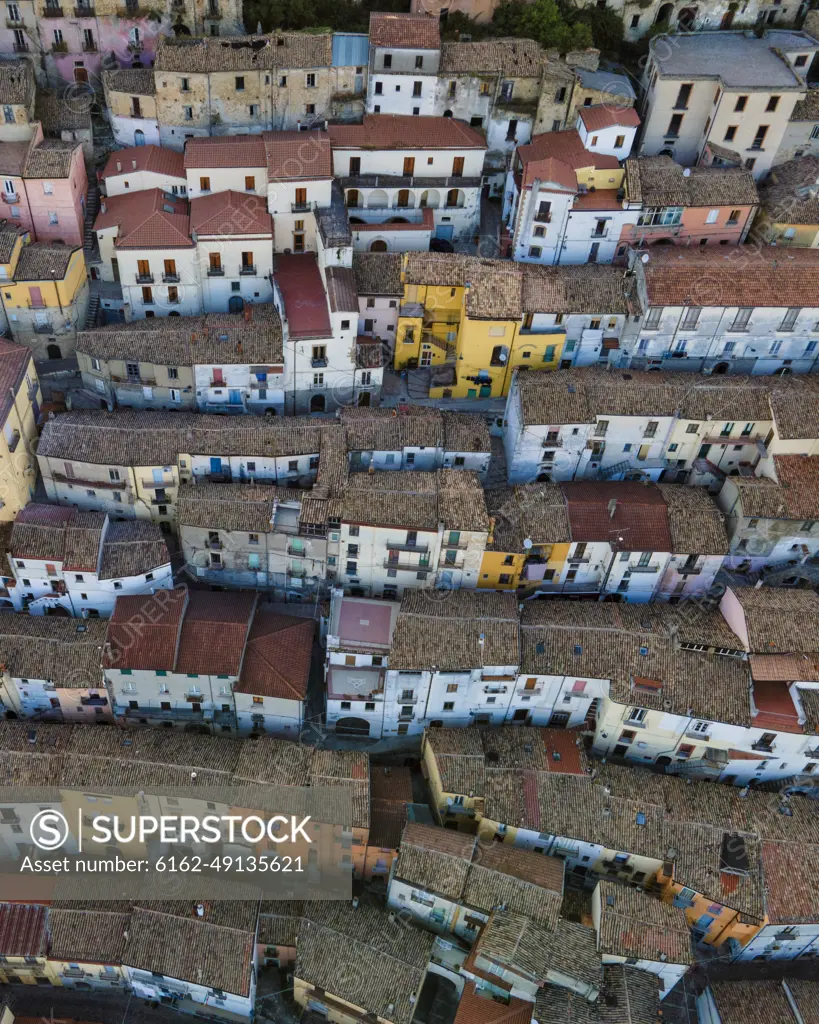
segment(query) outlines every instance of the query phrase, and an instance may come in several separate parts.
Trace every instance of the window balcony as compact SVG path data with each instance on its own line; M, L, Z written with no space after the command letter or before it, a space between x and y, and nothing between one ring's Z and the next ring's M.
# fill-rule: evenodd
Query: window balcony
M19 202L19 195L16 191L11 193L3 191L2 196L3 201L7 204L15 204Z
M632 573L657 574L660 570L660 566L656 564L648 564L644 565L636 564L628 564L628 571Z
M312 204L310 202L306 202L300 203L296 202L291 204L291 213L309 212L312 208Z
M24 53L29 52L29 47L27 42L15 42L13 45L14 52L19 53Z
M166 495L161 497L155 495L150 501L150 505L167 505L172 503L171 497Z
M137 53L142 52L144 48L144 44L140 41L132 41L127 44L127 48L130 52Z
M414 563L407 561L395 561L388 559L384 559L383 563L383 567L387 569L392 569L401 571L418 572L430 572L434 568L429 564L424 564Z
M386 547L391 550L410 552L427 553L429 549L427 544L422 543L410 544L388 540ZM457 545L444 545L447 547L460 547L462 543L466 546L465 542L461 542Z
M211 550L221 551L223 548L223 543L219 540L205 540L205 547Z
M90 53L94 53L98 52L96 44L94 41L86 41L83 45L83 52Z
M68 53L68 44L64 41L52 43L50 48L52 53Z
M63 16L63 7L47 5L43 9L42 13L44 18L59 18Z
M212 277L222 277L226 274L222 267L209 267L207 271L207 276Z
M74 6L74 18L82 18L95 17L96 13L95 7L87 5Z
M35 323L33 329L35 334L50 334L54 330L53 326L50 321L46 323Z
M16 18L7 16L5 20L6 27L11 29L20 28L24 28L24 23L21 17Z
M540 223L551 223L552 219L551 212L537 212L533 218L535 222Z
M328 362L327 358L316 358L311 360L311 368L318 369L325 368L328 366Z
M568 556L566 561L572 564L588 564L591 560L590 556Z
M608 237L609 232L608 228L601 231L597 230L593 231L591 235L591 239L603 239Z
M239 272L240 276L255 276L257 271L255 265L241 265Z
M774 749L774 744L761 739L752 744L752 750L767 753L773 753Z
M174 298L169 296L167 299L167 304L172 306L180 304L181 301L178 296Z
M209 8L204 15L205 19L212 20L221 20L223 14L216 8Z
M149 285L154 283L154 275L151 273L143 274L137 273L135 276L136 283Z
M15 429L12 433L12 437L8 442L8 448L10 453L14 452L18 446L21 439L21 435L20 431Z
M175 272L173 273L163 273L162 278L163 283L170 284L175 284L180 282L180 275Z

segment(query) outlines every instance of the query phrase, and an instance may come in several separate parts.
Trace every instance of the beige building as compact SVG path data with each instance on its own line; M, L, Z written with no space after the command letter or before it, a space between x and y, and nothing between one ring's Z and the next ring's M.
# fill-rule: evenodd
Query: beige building
M159 144L159 128L156 105L154 71L148 68L127 68L103 72L103 88L110 121L116 143L121 146L131 146L145 144Z
M35 448L42 395L30 350L0 339L0 383L2 390L0 401L0 414L2 418L2 435L0 439L0 521L13 521L20 509L33 498L37 474Z
M31 123L34 117L35 97L35 78L32 64L24 59L0 60L0 105L3 109L3 118L0 124L0 142L19 142L28 141L34 133L34 127Z
M686 167L705 161L739 163L760 180L775 161L797 103L807 94L806 76L819 43L807 33L783 30L767 30L761 37L743 32L698 33L677 35L671 47L663 36L652 41L643 77L645 93L641 115L643 124L639 155L668 155ZM719 147L712 155L706 152L708 146Z

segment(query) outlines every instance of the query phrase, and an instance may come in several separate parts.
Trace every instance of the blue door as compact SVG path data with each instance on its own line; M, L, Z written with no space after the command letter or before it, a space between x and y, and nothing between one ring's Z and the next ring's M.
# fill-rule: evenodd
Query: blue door
M242 395L240 390L230 389L229 392L229 403L232 405L242 405Z
M436 227L435 237L439 239L450 241L454 238L454 225L449 225L441 224Z
M220 474L222 471L222 465L221 458L215 457L210 457L210 470L212 474Z

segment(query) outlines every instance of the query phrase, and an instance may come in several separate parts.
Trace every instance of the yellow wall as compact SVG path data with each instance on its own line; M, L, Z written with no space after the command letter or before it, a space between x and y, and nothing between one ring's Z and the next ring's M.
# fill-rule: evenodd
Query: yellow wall
M0 511L0 521L14 521L18 512L32 499L36 482L37 460L32 448L37 436L37 427L32 404L32 397L42 404L42 397L33 361L29 360L26 371L32 386L32 394L30 398L28 383L24 376L6 420L0 427L0 497L4 503ZM20 434L19 440L8 442L7 433L14 439L14 431Z
M513 590L518 586L525 561L525 554L492 550L483 553L478 584L478 588L487 588L507 590ZM499 576L504 573L511 575L509 583L499 583ZM514 562L510 565L504 564L506 558L511 556Z
M762 236L766 242L776 242L781 245L810 248L816 247L819 240L819 224L808 225L773 222L767 218L765 212L761 210L754 228L754 233ZM793 237L785 237L785 232L791 229L794 233Z
M621 189L625 172L622 168L612 169L598 169L592 167L576 169L576 174L578 185L593 186L597 189Z
M412 285L406 284L402 304L417 303L423 305L423 315L415 317L399 317L396 333L395 369L403 369L411 358L420 360L424 343L431 354L431 365L438 365L446 361L447 354L446 350L430 342L429 335L446 345L448 333L457 332L463 313L465 289L460 287L453 288L435 285ZM407 344L404 340L408 329L413 333L413 344ZM422 335L427 335L426 341Z
M28 233L21 233L15 241L12 249L10 261L5 264L1 264L5 269L5 277L0 282L5 287L7 281L13 279L14 273L23 245L28 243L30 240Z
M5 299L6 309L21 308L30 308L30 287L39 287L45 308L54 308L70 306L86 280L86 267L82 249L78 249L71 257L65 278L57 281L48 280L3 284L3 294L10 297Z

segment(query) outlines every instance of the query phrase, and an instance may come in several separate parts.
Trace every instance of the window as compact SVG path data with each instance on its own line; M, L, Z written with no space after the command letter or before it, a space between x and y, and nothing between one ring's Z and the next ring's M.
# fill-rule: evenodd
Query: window
M701 313L701 308L697 307L686 307L681 324L682 328L686 330L695 330Z
M739 308L731 325L728 330L735 331L747 331L753 310L752 308Z
M200 179L200 191L205 192L211 190L210 178L203 175Z
M745 110L747 104L748 96L739 96L736 101L735 108L734 107L735 112L741 112Z
M759 150L763 149L765 139L769 126L765 125L762 125L758 127L750 148L753 149Z
M676 114L671 117L668 128L665 134L666 138L678 138L684 115L680 114Z
M646 718L648 713L647 709L636 707L632 707L629 712L626 720L630 723L642 723Z
M539 246L530 246L528 253L529 258L540 258L543 249Z
M688 106L688 103L693 86L692 84L682 84L679 89L675 104L673 109L678 110L686 110Z
M753 170L756 162L756 158L746 158L744 165L745 169L749 170Z
M618 135L615 139L615 148L623 148L625 145L625 135Z
M768 101L766 108L766 112L775 112L777 109L780 97L778 96L771 96Z
M737 126L728 126L724 137L724 141L729 142L734 141L736 134L737 130Z
M306 73L305 84L307 88L315 88L316 84L316 77L315 73Z
M236 91L244 91L245 85L245 81L244 76L235 76L235 87Z
M650 307L647 314L644 325L644 330L656 330L659 328L662 314L662 307Z
M792 332L794 328L800 312L801 312L801 308L794 308L789 308L778 329L781 332Z
M736 210L731 210L727 222L728 225L738 225L741 215L741 210L735 209Z
M719 209L713 209L708 212L706 219L706 224L713 224L717 222L719 215Z
M190 106L185 106L183 109L184 120L189 121L193 120L193 108Z

